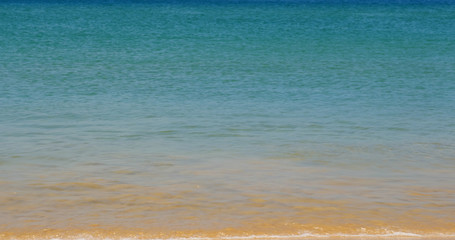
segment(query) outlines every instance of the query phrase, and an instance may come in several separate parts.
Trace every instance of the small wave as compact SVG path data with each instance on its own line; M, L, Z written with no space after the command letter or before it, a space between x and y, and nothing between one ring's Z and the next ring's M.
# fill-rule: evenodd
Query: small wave
M37 237L29 238L12 238L11 240L31 239L36 240L247 240L251 239L256 240L281 239L353 239L351 240L360 239L373 239L377 240L382 239L391 239L402 238L410 240L417 239L429 239L433 240L442 239L451 239L455 237L455 234L420 234L408 232L391 231L391 232L380 234L325 234L305 233L285 235L257 235L235 236L227 236L222 235L214 237L203 237L199 236L183 237L158 238L152 237L148 238L143 236L137 237L111 237L107 236L103 237L99 236L92 236L89 234L70 237L65 237L35 238Z

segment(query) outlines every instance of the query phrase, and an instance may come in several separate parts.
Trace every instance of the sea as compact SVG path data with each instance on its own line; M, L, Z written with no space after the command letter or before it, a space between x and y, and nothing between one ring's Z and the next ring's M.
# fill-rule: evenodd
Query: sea
M190 240L249 239L455 239L455 1L430 0L201 0L0 0L0 240L87 240L186 239Z

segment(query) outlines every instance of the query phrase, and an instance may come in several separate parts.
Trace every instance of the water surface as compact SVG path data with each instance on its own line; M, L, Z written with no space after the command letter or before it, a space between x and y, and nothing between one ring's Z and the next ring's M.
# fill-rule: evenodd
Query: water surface
M247 1L121 2L26 1L0 3L0 234L5 239L91 238L96 239L124 237L143 238L280 236L284 238L355 237L369 236L390 239L397 237L432 238L455 235L455 23L455 5L443 1L395 2L309 2Z

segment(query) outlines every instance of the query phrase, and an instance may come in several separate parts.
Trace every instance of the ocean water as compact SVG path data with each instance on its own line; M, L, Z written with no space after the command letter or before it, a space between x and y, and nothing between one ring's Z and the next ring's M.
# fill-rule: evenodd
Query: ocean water
M168 239L172 238L223 239L289 239L454 238L455 231L455 3L448 1L208 1L0 1L0 239Z

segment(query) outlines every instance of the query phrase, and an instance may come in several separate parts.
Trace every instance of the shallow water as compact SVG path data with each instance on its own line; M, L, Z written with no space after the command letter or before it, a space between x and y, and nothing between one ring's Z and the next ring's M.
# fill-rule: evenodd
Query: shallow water
M362 238L366 236L390 239L399 237L430 238L453 237L455 233L455 31L455 5L438 1L370 3L350 2L201 2L64 2L27 1L20 3L0 3L0 237L7 239L102 238L253 237L311 238L328 237Z

